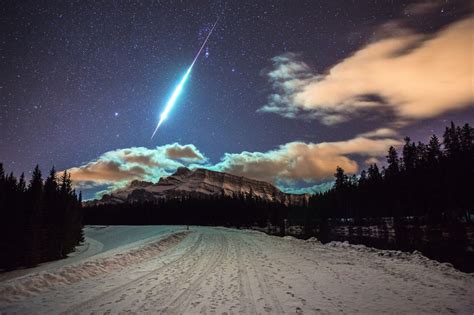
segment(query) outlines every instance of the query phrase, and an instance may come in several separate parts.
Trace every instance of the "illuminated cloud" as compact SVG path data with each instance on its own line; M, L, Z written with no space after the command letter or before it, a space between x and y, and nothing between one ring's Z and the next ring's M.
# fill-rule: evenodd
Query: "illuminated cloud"
M380 163L379 159L374 157L371 157L367 159L363 162L367 165L375 164L379 164Z
M201 167L270 182L289 192L314 192L325 190L329 185L314 185L332 179L337 166L344 168L347 173L358 173L359 165L355 158L370 159L383 157L390 146L397 146L401 144L399 140L388 138L381 138L373 139L365 137L357 137L344 141L316 143L292 142L282 145L276 149L264 152L254 152L226 153L216 165L209 164L207 159L194 145L181 145L176 143L149 149L142 147L137 147L122 149L106 152L97 159L78 167L74 167L69 169L75 187L79 189L91 189L99 186L106 189L102 193L121 188L133 180L142 180L157 182L161 177L170 175L176 171L178 167L185 166L191 168ZM313 185L306 188L301 188L301 182Z
M334 183L334 181L329 181L327 182L326 182L307 187L287 187L289 186L282 187L282 191L287 192L285 193L300 194L310 194L321 193L325 192L329 190L333 187Z
M87 187L91 185L101 185L108 184L116 186L122 186L129 181L137 179L142 180L157 181L160 177L168 175L175 171L179 167L194 164L205 163L207 158L193 145L182 145L175 143L150 149L142 147L135 147L110 151L103 154L98 158L84 165L67 169L71 173L71 177L76 187Z
M398 140L388 138L382 139L373 139L358 137L347 141L315 143L292 142L282 145L278 149L265 152L246 152L231 154L227 153L218 164L214 165L212 169L227 172L234 174L281 184L289 184L299 181L314 183L333 178L336 167L341 166L347 173L357 173L359 164L352 157L357 156L367 158L371 158L384 156L390 146L397 146L401 144Z
M363 133L358 135L358 137L375 138L386 137L384 138L391 137L396 137L398 136L398 132L396 130L389 128L380 128L375 130Z
M146 174L145 167L137 165L128 165L126 162L120 163L116 161L99 158L100 159L79 167L72 168L68 170L71 174L71 178L76 182L95 182L103 184L136 179L144 177Z
M166 156L171 159L177 160L179 159L193 161L197 162L206 160L204 156L198 151L194 145L186 145L182 146L177 143L173 143L175 144L169 145L166 149Z
M288 118L303 117L317 119L328 126L355 119L359 114L368 113L375 114L380 111L392 111L397 118L397 123L402 124L419 119L433 118L449 111L466 108L474 104L472 39L474 26L474 19L470 17L451 24L434 34L426 35L402 29L398 32L392 31L392 35L378 40L367 45L332 67L324 74L314 74L305 63L299 60L297 55L287 54L273 59L275 68L268 76L275 90L268 102L260 111L277 113ZM412 10L422 10L422 8L412 8Z

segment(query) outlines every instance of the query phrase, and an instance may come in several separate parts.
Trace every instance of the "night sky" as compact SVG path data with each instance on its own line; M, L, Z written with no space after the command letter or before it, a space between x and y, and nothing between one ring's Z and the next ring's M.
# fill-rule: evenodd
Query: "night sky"
M472 12L467 1L439 1L419 2L387 1L26 1L4 1L1 8L0 159L7 171L28 173L38 163L45 173L53 164L59 170L70 169L78 186L89 194L137 179L157 180L159 176L170 174L180 165L197 165L270 181L289 191L327 182L337 163L343 164L348 171L358 172L372 161L382 161L389 145L399 146L405 134L424 142L433 132L440 134L449 121L474 123L472 40ZM217 18L220 19L172 111L154 138L150 139L164 105L187 68ZM369 51L371 45L391 44L390 40L402 40L401 48L361 60L345 61ZM447 89L439 98L440 86Z

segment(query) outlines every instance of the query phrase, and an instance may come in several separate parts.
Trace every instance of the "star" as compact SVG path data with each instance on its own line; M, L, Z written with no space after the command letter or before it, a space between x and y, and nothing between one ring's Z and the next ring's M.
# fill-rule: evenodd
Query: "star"
M306 86L343 61L385 35L385 25L398 25L398 21L427 38L435 37L438 30L464 19L469 1L434 1L436 5L416 6L417 0L403 1L387 1L390 5L375 1L339 1L338 6L328 2L303 0L289 11L284 3L256 3L250 0L236 1L212 1L193 5L168 2L117 2L110 11L107 5L92 5L87 1L72 2L67 6L57 6L52 3L5 3L2 44L0 90L0 163L4 162L16 174L29 170L37 163L46 170L52 162L59 170L80 165L76 161L88 161L110 150L134 146L153 147L170 143L193 144L215 164L228 153L263 152L300 140L310 143L346 141L364 132L385 127L385 111L329 126L319 122L319 118L311 116L286 117L276 112L267 112L259 110L277 96L293 101L282 88L291 89L291 96L314 97L306 93L297 93L295 87ZM173 117L152 143L149 138L166 103L196 52L201 46L217 17L219 22L211 39L204 47L199 62L176 105ZM433 117L434 130L438 131L453 119L456 123L473 122L474 106L468 110ZM423 140L426 121L420 121L399 129L400 134ZM408 18L404 13L415 7L430 9L430 15ZM309 70L288 81L285 75L294 76L291 66L305 65ZM276 67L276 59L287 56L293 61L288 68ZM272 75L282 79L282 85L275 86ZM70 136L80 134L70 142Z

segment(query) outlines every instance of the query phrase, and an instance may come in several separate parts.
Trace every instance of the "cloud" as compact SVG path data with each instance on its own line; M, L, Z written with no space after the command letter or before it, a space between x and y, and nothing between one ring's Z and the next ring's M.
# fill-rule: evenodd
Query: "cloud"
M310 194L321 193L325 192L329 190L333 187L334 183L334 181L329 181L322 183L307 187L283 187L282 190L287 193L298 194Z
M443 6L444 2L440 0L431 0L429 1L423 1L410 4L404 10L405 14L410 15L423 15L427 14L432 13L438 10Z
M299 55L292 53L286 53L286 54L274 57L272 60L276 66L272 71L268 72L268 77L273 84L273 88L279 92L272 94L269 98L269 103L259 110L263 112L273 112L289 118L294 118L298 112L298 108L283 107L282 104L288 104L292 102L292 94L304 87L305 83L311 76L311 69L306 63L297 60Z
M186 145L182 146L176 143L172 145L171 145L166 148L166 154L168 158L173 159L180 159L192 161L204 161L205 157L192 145Z
M273 59L275 69L267 73L275 91L269 98L268 103L259 111L276 113L289 118L302 117L316 119L327 125L333 125L354 119L365 113L376 114L381 111L392 111L399 124L421 119L436 117L446 112L474 105L472 38L474 23L474 18L470 17L451 24L433 35L426 35L404 30L369 44L332 67L324 74L314 74L307 64L299 60L296 54L287 54Z
M357 173L359 164L354 160L353 155L367 158L384 156L390 146L397 146L402 143L398 140L388 138L382 139L373 139L358 137L350 140L335 142L311 143L293 142L282 145L277 149L265 152L257 152L227 153L220 162L213 166L212 169L284 185L302 181L309 183L316 183L325 180L332 179L337 166L343 167L347 173Z
M92 186L106 185L108 184L117 187L121 186L130 181L137 179L142 180L157 181L160 177L168 175L175 171L179 167L205 163L208 159L193 145L182 145L175 143L150 149L143 147L135 147L110 151L103 154L96 159L81 166L68 169L75 185L79 188L88 188Z
M396 130L389 128L380 128L375 130L363 133L358 135L358 137L374 138L385 137L394 137L398 136L398 132Z
M399 140L388 138L371 139L366 137L358 137L344 141L315 143L291 142L280 146L276 149L264 152L256 152L226 153L218 163L210 164L207 158L193 145L168 144L151 149L140 147L135 147L110 151L103 154L96 159L81 166L70 168L71 177L76 188L83 190L100 190L99 195L123 187L133 180L142 180L157 182L161 177L171 175L180 167L185 166L191 168L201 167L270 182L289 192L316 192L326 189L327 185L314 185L332 179L337 166L341 166L348 173L356 173L359 168L357 158L367 159L380 157L384 156L390 146L397 146L401 144ZM301 187L310 183L311 187Z
M375 164L379 164L380 162L378 158L374 157L370 157L363 162L367 165Z
M110 183L119 181L130 180L143 177L146 173L145 168L137 165L135 166L129 165L111 160L100 159L89 163L84 166L69 169L72 179L77 182L85 182Z

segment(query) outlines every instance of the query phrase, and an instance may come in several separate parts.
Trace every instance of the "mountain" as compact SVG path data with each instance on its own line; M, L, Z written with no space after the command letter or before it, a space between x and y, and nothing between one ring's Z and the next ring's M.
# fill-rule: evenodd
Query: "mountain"
M193 197L219 195L223 194L227 196L235 196L243 194L249 196L258 197L269 201L282 202L288 205L300 205L308 201L308 195L300 195L284 193L272 184L265 182L221 172L200 168L191 170L182 166L175 173L170 176L162 178L156 183L134 180L126 187L105 195L99 200L87 201L85 205L128 203L151 201L163 198L173 198L185 196Z

